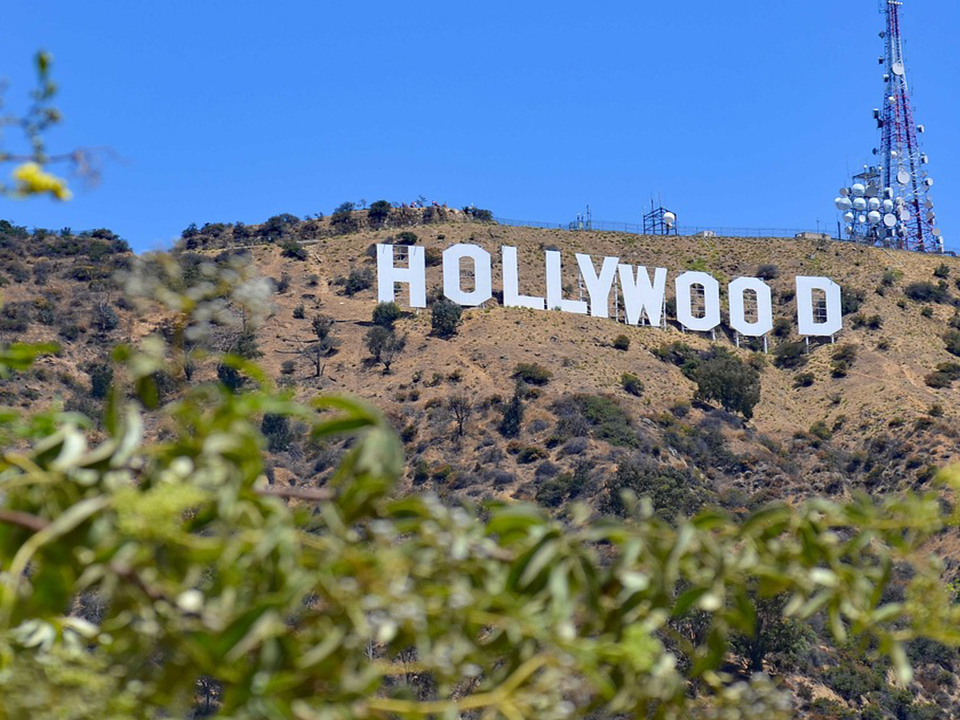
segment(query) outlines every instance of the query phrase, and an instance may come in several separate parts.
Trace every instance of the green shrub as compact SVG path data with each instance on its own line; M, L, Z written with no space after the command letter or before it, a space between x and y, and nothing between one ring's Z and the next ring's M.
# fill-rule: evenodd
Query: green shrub
M781 338L787 337L790 335L792 328L792 324L790 320L786 318L777 318L774 323L773 331L774 337Z
M929 306L925 306L921 311L921 316L928 319L933 317L934 313L933 308Z
M510 401L501 407L502 416L498 426L498 430L500 434L507 438L517 437L520 432L522 424L524 412L522 390L519 382Z
M518 454L517 459L518 464L529 464L541 459L549 457L549 454L542 448L534 446L524 447Z
M300 261L307 261L309 254L306 248L294 241L290 241L282 244L282 256Z
M107 362L97 362L86 365L85 370L89 377L91 385L90 392L91 397L98 399L102 399L106 398L112 385L114 376L113 368Z
M832 437L832 432L826 422L821 420L816 422L810 427L809 432L810 434L819 439L825 441L829 441Z
M554 508L562 505L566 502L577 498L590 484L589 463L579 461L573 473L564 473L544 481L538 488L535 496L538 503L546 507Z
M301 303L294 308L293 313L293 319L305 319L305 306Z
M832 360L831 369L833 378L842 378L847 376L849 371L856 359L858 354L857 347L851 344L846 344L838 347L831 356Z
M286 360L282 363L281 370L282 375L291 375L295 372L296 368L296 362L293 360Z
M740 413L746 419L752 418L754 408L760 399L761 385L758 371L745 363L725 349L714 346L709 357L700 364L695 379L697 386L696 398L703 401L718 401L726 411Z
M380 200L371 204L367 212L368 220L374 228L382 227L389 217L392 211L392 207L391 203L385 200Z
M812 386L815 381L815 374L808 372L799 374L794 377L794 388L804 388Z
M951 329L942 337L946 346L947 351L953 355L960 356L960 330Z
M630 344L631 342L629 337L623 334L616 337L613 343L613 347L618 350L623 351L629 350Z
M671 363L679 368L685 377L694 380L701 361L700 355L695 349L680 341L675 341L669 344L661 345L653 354L663 362Z
M791 370L803 367L808 361L805 342L793 342L791 343L782 343L773 350L775 368Z
M857 312L861 307L865 299L865 295L864 291L847 286L843 286L841 296L841 308L843 316Z
M636 397L641 397L645 389L645 386L638 376L624 372L621 377L621 384L623 388L627 393Z
M338 206L331 215L330 222L332 227L342 233L350 232L357 229L357 222L353 215L356 209L356 205L352 202L347 201Z
M388 328L393 328L395 323L401 316L402 312L398 304L394 302L379 303L374 309L372 315L372 322L376 325Z
M647 497L651 500L655 514L671 523L679 517L692 517L714 498L714 492L710 489L690 471L656 463L645 457L639 457L621 462L614 477L608 481L599 506L602 511L623 516L626 510L622 497L622 492L629 489L639 497Z
M949 293L945 285L936 285L927 281L922 281L909 284L904 289L905 295L911 300L917 302L930 303L928 302L943 303L948 302L949 298Z
M516 367L511 377L531 385L541 386L546 385L553 376L552 372L536 363L519 363Z
M564 429L568 435L584 435L589 433L595 438L620 447L638 447L640 442L632 419L614 398L600 395L579 394L565 397L554 403L551 409L560 420L558 429Z
M945 279L949 277L950 273L950 267L945 264L940 264L934 271L934 276L941 279Z
M269 414L265 414L261 423L261 431L267 441L268 449L271 452L282 452L288 449L292 443L293 439L293 434L291 430L288 417L284 415Z
M449 338L455 335L463 312L462 307L458 304L448 300L442 299L433 304L431 310L431 326L433 334L442 338Z
M396 244L409 246L418 244L419 238L413 231L404 231L397 234L396 239Z
M770 281L774 280L780 277L780 271L777 265L773 264L763 264L757 268L755 276L763 280Z
M344 293L349 296L356 294L371 287L374 280L374 276L372 270L368 268L359 268L351 271L343 282Z

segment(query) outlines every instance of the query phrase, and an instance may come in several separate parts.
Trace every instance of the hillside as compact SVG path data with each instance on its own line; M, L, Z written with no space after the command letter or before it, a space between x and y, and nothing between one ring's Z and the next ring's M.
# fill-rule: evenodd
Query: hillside
M271 316L246 348L271 376L303 398L320 391L352 393L368 399L388 414L405 443L409 460L405 489L427 489L446 497L533 499L558 510L569 501L586 501L602 512L622 512L618 491L627 487L650 497L664 518L716 504L735 512L780 499L925 487L937 468L960 460L960 390L951 380L960 373L943 337L959 323L960 263L955 259L804 240L666 237L503 227L454 210L371 218L362 212L312 222L281 215L260 226L207 226L186 231L178 251L186 267L247 252L260 272L275 279ZM620 257L622 262L670 269L670 279L685 269L707 270L722 282L761 270L774 288L775 316L792 322L779 324L768 354L735 348L731 335L684 333L672 321L667 329L630 327L610 319L504 308L495 300L465 312L455 335L443 339L431 333L431 310L406 312L394 324L407 343L386 372L364 346L376 300L373 244L413 240L428 249L428 298L440 297L439 252L458 241L479 244L495 256L503 244L518 247L524 272L521 291L542 295L544 248L559 248L571 267L574 252ZM109 277L131 260L126 244L105 230L81 236L27 231L0 224L3 307L0 327L4 340L55 340L64 349L24 375L0 381L3 402L28 406L56 401L96 417L110 377L107 349L116 342L145 335L162 325L163 316L138 318ZM854 675L867 687L886 671L870 667L857 649L832 650L815 644L807 657L779 660L783 678L806 699L812 717L840 717L815 713L814 698L825 708L861 707L861 696L823 668ZM718 344L760 372L761 398L750 421L693 399L697 386L684 362L700 362ZM793 277L800 275L827 275L843 285L848 313L836 346L818 342L797 356L777 349L795 345ZM343 448L308 442L292 427L267 424L271 482L313 486L323 485ZM921 648L914 659L922 666L913 702L956 707L943 675L960 659ZM313 320L328 317L337 346L320 359L321 374L299 351L316 341ZM499 427L515 391L523 411L518 433L506 438ZM937 547L952 577L960 563L960 544L945 536ZM184 378L174 367L159 383L165 398L173 398ZM189 381L215 377L216 367L200 365ZM623 373L638 377L643 390L625 391ZM516 384L515 373L521 364L534 365L524 383ZM613 346L621 334L630 340L625 350ZM494 261L494 288L500 287L499 262Z

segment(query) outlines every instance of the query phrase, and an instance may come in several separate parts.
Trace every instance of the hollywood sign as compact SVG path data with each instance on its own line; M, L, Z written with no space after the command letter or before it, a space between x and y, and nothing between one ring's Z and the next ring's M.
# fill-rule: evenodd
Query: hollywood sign
M604 257L598 270L590 254L575 254L576 262L589 301L564 298L561 252L545 250L545 288L542 296L520 294L520 268L516 247L502 246L501 251L503 306L509 307L551 310L603 318L610 317L611 295L618 304L621 296L626 324L660 326L665 324L667 269L646 267L623 264L617 257ZM457 244L445 249L442 258L443 292L446 298L464 307L478 307L493 297L491 254L477 245ZM799 335L809 337L832 337L842 329L841 287L828 277L796 276L797 324ZM675 277L676 319L687 331L712 332L721 324L720 284L711 274L689 270ZM772 290L761 278L740 277L728 284L729 324L739 335L762 338L774 328ZM397 284L407 285L409 307L426 308L426 276L425 247L408 246L406 267L396 265L393 244L377 244L378 302L395 302ZM464 262L472 266L472 289L464 289Z

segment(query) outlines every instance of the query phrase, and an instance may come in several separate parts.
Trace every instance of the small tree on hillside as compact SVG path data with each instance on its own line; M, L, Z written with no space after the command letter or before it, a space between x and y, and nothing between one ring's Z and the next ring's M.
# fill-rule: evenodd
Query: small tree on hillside
M456 334L462 315L462 306L445 299L443 299L433 304L431 312L431 321L433 333L438 337L445 338L449 338Z
M453 416L457 426L457 436L461 438L464 434L464 428L465 424L473 412L473 407L468 397L464 394L458 394L451 397L448 402L448 408Z
M761 387L759 373L723 348L715 347L712 351L712 356L702 362L697 372L695 380L698 386L696 397L704 401L718 400L726 411L741 413L745 419L753 418L753 409L760 399Z
M510 438L519 435L524 414L523 399L524 388L520 382L518 382L510 402L505 405L502 410L503 415L498 427L499 432L505 437Z
M392 363L396 357L404 350L406 343L406 336L397 336L393 330L380 326L375 326L369 330L366 336L366 346L375 362L384 364L384 374L389 374Z
M335 321L327 315L319 315L314 317L311 323L314 333L319 340L324 340L330 335Z
M392 204L385 200L380 200L373 203L368 210L368 219L371 225L376 228L382 227L388 218L392 210Z

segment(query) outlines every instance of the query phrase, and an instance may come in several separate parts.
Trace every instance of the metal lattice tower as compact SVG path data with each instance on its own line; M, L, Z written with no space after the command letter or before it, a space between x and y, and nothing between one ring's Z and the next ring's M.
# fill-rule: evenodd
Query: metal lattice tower
M928 156L920 148L919 137L925 127L916 124L907 79L901 30L901 0L880 0L880 12L885 16L886 28L880 35L885 42L885 55L878 60L884 67L885 94L882 108L874 109L874 116L881 133L881 146L873 151L878 158L877 166L865 166L862 172L854 176L852 186L842 189L836 204L843 214L847 236L853 241L923 252L943 252L943 241L929 193L934 181L927 175Z

